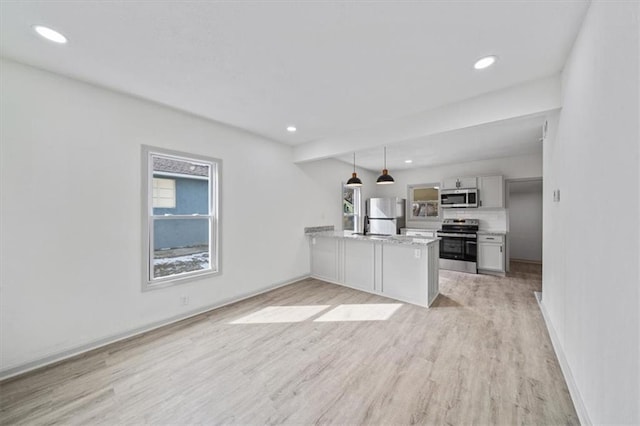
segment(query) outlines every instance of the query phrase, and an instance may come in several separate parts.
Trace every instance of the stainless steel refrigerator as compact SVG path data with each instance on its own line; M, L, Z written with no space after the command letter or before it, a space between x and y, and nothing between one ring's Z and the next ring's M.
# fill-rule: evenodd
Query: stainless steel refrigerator
M366 201L366 213L369 223L368 232L372 234L377 234L392 235L400 233L400 228L405 227L405 208L406 204L405 199L399 198L371 198Z

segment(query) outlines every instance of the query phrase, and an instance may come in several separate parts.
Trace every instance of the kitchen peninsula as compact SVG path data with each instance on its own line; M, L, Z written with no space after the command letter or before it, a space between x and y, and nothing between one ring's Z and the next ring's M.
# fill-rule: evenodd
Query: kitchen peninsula
M437 238L419 238L396 235L383 236L361 235L338 231L308 233L311 257L311 276L318 279L421 306L429 307L439 293L439 246Z

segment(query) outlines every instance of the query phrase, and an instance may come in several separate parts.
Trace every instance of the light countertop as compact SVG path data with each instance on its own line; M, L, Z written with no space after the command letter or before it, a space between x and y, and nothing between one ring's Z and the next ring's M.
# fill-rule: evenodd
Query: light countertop
M440 238L413 237L409 237L401 235L390 235L386 236L368 235L357 235L347 231L323 231L325 232L308 233L308 237L321 237L336 238L356 240L376 242L379 242L387 244L394 244L416 246L422 246L422 247L437 243Z

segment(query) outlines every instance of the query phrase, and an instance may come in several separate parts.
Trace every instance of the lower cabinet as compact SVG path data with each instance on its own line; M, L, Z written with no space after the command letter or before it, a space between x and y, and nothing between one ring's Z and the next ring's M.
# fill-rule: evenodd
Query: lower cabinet
M401 300L406 300L419 301L424 305L427 300L427 291L428 289L426 285L416 285L416 283L426 283L428 270L424 257L426 257L426 250L417 249L412 251L410 247L397 246L391 245L382 246L384 262L382 266L382 293L390 297Z
M338 281L338 270L337 266L338 256L338 240L329 238L312 238L310 249L311 251L311 274L319 278L331 281Z
M368 240L317 236L310 239L311 275L316 278L402 301L427 307L435 300L439 291L439 245L435 242L428 244L387 244L374 239Z
M505 271L505 251L504 236L500 235L478 235L478 241L477 266L478 270L489 271L504 273Z
M350 286L371 292L375 290L374 285L374 259L375 249L374 245L366 241L352 240L344 240L344 249L343 264L344 276L342 280Z

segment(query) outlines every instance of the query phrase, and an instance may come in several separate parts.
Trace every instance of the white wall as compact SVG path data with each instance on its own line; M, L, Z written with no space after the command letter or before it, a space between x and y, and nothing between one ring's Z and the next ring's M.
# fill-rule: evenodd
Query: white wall
M543 305L557 338L559 357L566 359L568 382L574 382L578 407L583 406L590 421L596 424L640 424L640 306L639 297L640 279L638 267L639 249L639 115L639 28L640 2L595 2L591 5L563 73L563 108L559 116L550 119L550 133L544 143L544 216ZM554 189L561 190L561 202L552 202ZM624 200L622 204L611 204L609 200Z
M308 244L302 232L305 226L328 225L341 226L341 181L350 178L351 166L334 160L297 165L292 162L292 148L239 130L135 98L2 59L0 77L1 206L0 339L0 374L40 359L246 295L309 274ZM221 233L222 275L170 288L141 293L140 167L141 143L222 158ZM192 304L181 307L179 296L188 295Z
M542 153L538 154L517 156L431 167L397 171L389 170L395 181L394 185L376 185L375 194L381 197L395 197L408 198L408 184L435 183L451 177L502 175L507 179L542 177ZM481 209L455 210L445 210L443 214L444 218L453 217L467 217L480 219L480 227L485 230L504 231L508 230L506 209ZM408 221L407 226L420 228L439 227L441 222L417 221Z
M510 259L516 259L542 262L542 191L536 191L534 192L510 192L508 201L509 231Z

